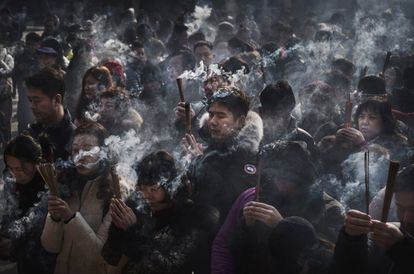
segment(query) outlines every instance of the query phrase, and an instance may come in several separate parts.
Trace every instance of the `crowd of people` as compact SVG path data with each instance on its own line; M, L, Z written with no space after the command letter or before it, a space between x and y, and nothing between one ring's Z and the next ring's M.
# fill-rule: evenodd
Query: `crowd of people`
M47 10L14 5L0 10L0 141L4 164L0 187L0 259L16 262L18 274L162 273L227 274L317 274L406 274L414 272L414 157L414 10L410 1L306 1L302 0L248 1L91 1L46 2ZM40 31L31 31L37 23L43 26ZM17 100L17 111L13 112L13 100ZM16 118L18 126L15 132L12 122ZM399 173L392 176L396 165Z

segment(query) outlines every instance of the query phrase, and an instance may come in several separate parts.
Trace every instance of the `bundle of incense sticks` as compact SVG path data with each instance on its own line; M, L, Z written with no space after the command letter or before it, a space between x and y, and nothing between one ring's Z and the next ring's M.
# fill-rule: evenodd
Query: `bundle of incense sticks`
M186 102L185 105L186 122L186 130L188 134L191 134L192 132L191 118L191 114L190 103Z
M115 198L120 199L121 199L121 196L120 183L118 175L116 174L116 170L114 165L111 169L112 184L112 188Z
M399 162L394 161L390 161L390 162L387 181L385 192L383 207L381 221L383 223L387 222L388 216L389 211L392 199L394 186L399 168Z
M57 196L59 195L58 187L58 183L56 178L56 174L54 165L51 163L42 163L37 166L37 168L39 173L47 185L49 189L51 194Z
M369 178L369 150L366 150L364 154L364 160L365 178L365 195L366 209L366 213L369 215L370 194L369 185L370 185Z
M353 105L351 100L351 96L349 92L348 95L347 101L345 107L345 112L344 127L347 128L351 127L351 123L352 111Z
M176 80L178 88L180 99L181 102L185 102L183 87L183 79L181 78L177 78Z

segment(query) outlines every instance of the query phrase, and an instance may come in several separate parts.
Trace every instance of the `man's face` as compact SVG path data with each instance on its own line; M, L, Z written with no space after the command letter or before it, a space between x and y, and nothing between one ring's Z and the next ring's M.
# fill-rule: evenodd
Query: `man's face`
M97 170L100 159L99 154L100 156L100 149L98 139L97 137L90 134L79 134L74 137L72 144L72 159L75 164L77 172L84 175L91 174Z
M37 121L41 123L47 123L54 118L56 113L56 109L57 105L61 102L61 95L56 95L54 99L49 98L46 94L44 94L42 90L36 88L32 88L28 87L28 99L31 105L31 109Z
M147 92L151 93L155 93L160 91L162 85L161 82L153 80L142 83L144 84L143 85L143 89Z
M272 113L260 110L260 114L263 121L264 128L265 130L265 134L270 136L277 137L277 136L285 131L290 121L290 112L283 110L272 112Z
M55 27L56 27L53 21L51 20L49 20L45 22L44 27L44 31L46 32L50 32L54 31Z
M196 64L199 64L202 60L205 66L206 64L207 68L212 63L214 56L211 50L208 46L204 45L203 46L199 46L195 49L194 53L196 61Z
M243 125L245 120L244 116L237 118L235 118L231 111L226 107L221 105L217 102L212 103L208 111L209 115L209 118L207 122L207 125L212 138L218 142L222 142L227 140L236 135Z
M398 192L396 193L395 194L395 202L397 206L397 214L400 221L402 221L403 228L409 233L414 236L414 192Z
M145 49L143 48L136 48L134 51L135 56L137 61L141 64L145 64L147 61L147 57L145 51Z
M35 42L29 41L24 45L26 45L26 49L31 52L34 53L36 50L37 49L40 47L40 42Z
M22 162L17 158L13 156L6 155L5 161L7 166L16 182L16 183L21 184L26 184L30 182L32 180L36 173L36 167L34 164Z
M216 91L220 88L221 88L227 85L228 83L224 76L217 75L217 76L210 77L210 78L205 81L204 80L203 86L205 97L209 99L213 94Z
M369 111L363 111L359 117L358 118L358 128L362 133L367 141L371 140L379 135L380 135L383 130L383 124L382 119L379 113L377 113Z

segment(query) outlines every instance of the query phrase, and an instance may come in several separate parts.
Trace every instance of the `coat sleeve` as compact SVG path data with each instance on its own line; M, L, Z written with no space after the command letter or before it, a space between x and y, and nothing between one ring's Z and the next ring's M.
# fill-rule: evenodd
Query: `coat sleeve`
M108 233L109 228L111 223L111 217L109 213L105 216L102 223L96 232L91 228L87 222L79 212L77 212L74 218L68 223L64 225L64 233L65 237L71 238L77 243L81 243L85 248L80 248L79 251L84 253L85 258L99 258L103 264L104 260L101 255L102 248L107 239Z
M402 240L398 242L387 251L387 254L401 271L401 273L405 274L412 273L413 267L413 263L412 263L414 251L414 238L410 236L406 235L403 240Z
M366 235L360 236L349 236L343 228L340 232L335 248L333 261L332 268L333 273L341 274L358 273L366 273L368 261L368 239Z
M58 253L61 251L63 239L63 222L57 222L53 221L50 214L48 214L46 218L45 224L42 232L41 239L42 246L44 247L46 251L53 253Z
M195 251L196 253L197 240L200 235L200 230L195 228L190 230L182 235L181 237L177 238L174 245L166 252L160 250L153 244L149 242L145 253L141 259L136 261L130 261L123 270L126 273L150 273L154 274L171 273L185 273L190 264L190 259Z

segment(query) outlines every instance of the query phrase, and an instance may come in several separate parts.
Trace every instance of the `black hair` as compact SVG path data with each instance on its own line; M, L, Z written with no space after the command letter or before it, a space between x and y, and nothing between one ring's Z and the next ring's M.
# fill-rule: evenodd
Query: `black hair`
M33 75L26 78L25 83L28 88L33 88L41 90L45 95L52 99L54 97L58 94L60 94L62 98L62 103L65 93L65 84L63 75L60 71L53 68L44 68L39 72Z
M359 80L357 88L358 90L359 91L365 94L369 94L382 95L386 93L385 79L375 75L367 75Z
M188 37L189 42L194 42L192 43L199 41L204 41L206 38L204 34L200 31L197 32L193 34Z
M141 79L142 83L154 81L162 82L161 71L157 66L150 64L148 64L144 66L141 73Z
M165 179L169 182L176 178L177 174L177 170L174 159L169 153L163 150L162 150L148 154L142 159L136 167L136 171L138 175L138 186L145 185L149 185L149 186L157 184L163 179Z
M246 116L250 108L250 100L245 93L238 89L234 87L226 87L218 90L219 91L214 92L208 102L208 110L213 103L217 103L221 105L226 107L237 119L242 116Z
M262 179L264 183L272 183L275 178L284 178L289 180L299 186L303 186L307 187L313 184L317 174L317 172L312 160L310 153L302 142L286 141L277 141L266 145L262 149L261 156L262 154L263 164Z
M396 128L396 121L392 113L391 105L389 102L377 100L368 100L358 105L354 117L354 121L355 125L358 125L358 119L364 111L378 113L382 119L383 125L383 133L389 134L393 134L397 133Z
M244 73L247 74L250 72L250 68L248 64L240 58L232 56L234 57L231 57L220 64L219 65L220 69L224 71L225 73L230 74L228 73L233 74L242 69L244 69Z
M249 52L254 51L254 48L246 42L242 41L242 40L236 37L232 37L228 42L228 46L239 50L241 52Z
M98 140L98 142L99 146L103 146L105 139L110 136L109 135L108 131L100 124L96 122L94 122L88 121L78 126L75 130L73 136L74 137L78 135L85 134L95 136Z
M38 34L34 32L31 32L27 34L25 38L26 43L29 42L36 43L40 43L42 40L41 36Z
M134 50L140 48L144 48L143 42L142 44L141 41L137 40L136 40L132 42L130 46L130 48Z
M5 148L4 152L4 156L3 158L6 163L6 156L12 156L18 159L23 162L29 162L27 163L37 164L41 161L42 157L42 151L41 147L31 136L25 135L20 135L9 141Z
M296 104L295 96L291 87L287 80L282 80L274 84L270 84L265 87L260 94L261 111L268 113L275 113L279 111L286 111L290 113L294 108Z
M193 48L193 52L195 52L198 47L206 46L211 50L213 50L213 46L210 42L202 40L199 40L199 41L195 43Z

